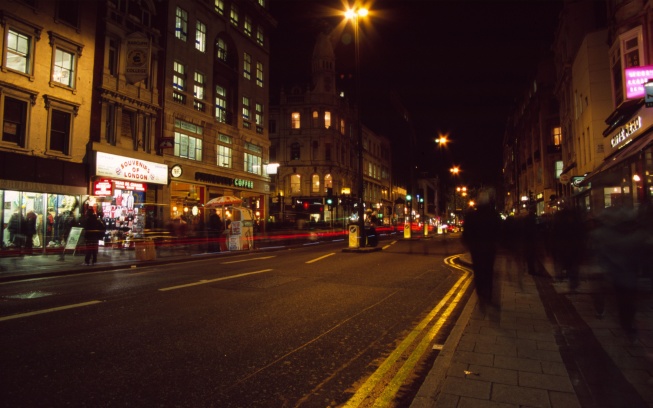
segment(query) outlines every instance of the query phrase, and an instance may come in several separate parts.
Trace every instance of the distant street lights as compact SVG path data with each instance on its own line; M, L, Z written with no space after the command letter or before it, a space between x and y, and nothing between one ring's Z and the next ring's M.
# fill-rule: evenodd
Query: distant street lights
M358 165L359 169L358 182L358 211L359 237L358 247L365 246L364 203L364 171L363 148L363 136L360 113L361 109L361 86L360 63L359 36L359 18L367 16L369 12L367 8L351 8L345 11L345 17L353 22L354 32L356 83L356 113L357 129L358 151Z

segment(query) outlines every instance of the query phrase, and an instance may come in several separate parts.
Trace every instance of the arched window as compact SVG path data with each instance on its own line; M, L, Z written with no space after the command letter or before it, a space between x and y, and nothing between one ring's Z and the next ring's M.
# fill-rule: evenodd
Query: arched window
M298 174L294 174L290 176L290 182L291 194L301 194L301 175Z
M220 60L224 62L227 62L228 50L227 44L225 40L222 38L218 38L216 44L216 57Z
M325 186L324 192L327 192L329 188L333 188L333 179L331 174L327 174L326 176L325 174L324 181Z
M314 174L312 175L311 186L311 191L314 193L319 193L320 191L320 178L318 174Z

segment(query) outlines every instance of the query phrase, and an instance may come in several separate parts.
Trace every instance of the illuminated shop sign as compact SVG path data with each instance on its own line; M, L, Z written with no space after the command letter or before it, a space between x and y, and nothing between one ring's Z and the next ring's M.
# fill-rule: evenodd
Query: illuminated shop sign
M626 124L612 137L610 141L612 148L614 148L622 143L629 138L634 133L642 127L642 120L639 116Z
M653 78L653 66L643 66L639 67L634 67L625 69L626 89L626 97L629 99L641 98L645 96L645 89L644 84Z
M98 179L93 184L93 196L112 196L113 193L111 180L105 179Z
M195 172L195 180L198 181L237 187L249 189L254 189L254 181L250 180L235 178L237 179L227 177L204 173L200 172Z
M132 182L127 181L115 180L114 183L116 189L131 191L135 191L144 192L147 190L146 184L142 183Z
M145 183L149 183L167 185L168 181L168 169L167 165L148 161L109 154L101 152L96 152L96 175L102 177L108 177L114 179Z

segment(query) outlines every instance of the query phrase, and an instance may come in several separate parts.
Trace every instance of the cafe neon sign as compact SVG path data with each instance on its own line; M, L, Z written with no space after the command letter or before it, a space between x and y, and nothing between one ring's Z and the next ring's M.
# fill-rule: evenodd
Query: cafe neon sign
M639 116L628 123L623 126L618 133L613 136L610 141L612 148L614 148L626 140L634 133L642 127L642 120Z

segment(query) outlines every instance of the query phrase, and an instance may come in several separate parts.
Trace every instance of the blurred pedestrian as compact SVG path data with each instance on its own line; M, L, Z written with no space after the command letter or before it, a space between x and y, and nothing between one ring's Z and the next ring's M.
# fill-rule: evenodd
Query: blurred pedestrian
M632 342L636 336L635 314L637 307L637 280L639 261L643 248L643 243L648 233L639 224L639 220L635 211L631 209L621 207L608 207L600 214L595 227L590 234L591 244L599 267L603 268L612 285L618 309L619 321L622 328ZM598 314L602 313L603 304L599 304Z
M564 205L554 216L552 230L551 242L556 278L559 280L568 279L570 291L574 291L578 288L580 267L581 262L585 253L587 236L582 212L576 208L572 207L568 205Z
M500 237L501 219L494 207L491 191L483 191L479 193L477 206L465 215L462 239L469 251L472 259L475 286L482 313L493 304L494 268L498 242Z
M537 219L535 211L531 209L525 217L521 219L521 223L520 230L522 235L521 237L522 251L523 257L526 263L527 270L529 274L534 275L538 274L537 265Z
M32 253L34 235L35 235L37 231L36 229L37 217L36 213L31 209L27 214L25 218L25 225L24 229L25 239L25 249L26 253Z
M93 209L88 209L84 218L83 219L81 224L84 229L85 247L86 251L85 256L85 265L95 264L97 262L97 258L99 247L99 240L103 239L106 229L104 222L94 213Z
M220 252L219 239L221 234L223 225L221 220L215 209L212 209L209 217L207 225L209 245L208 252Z

